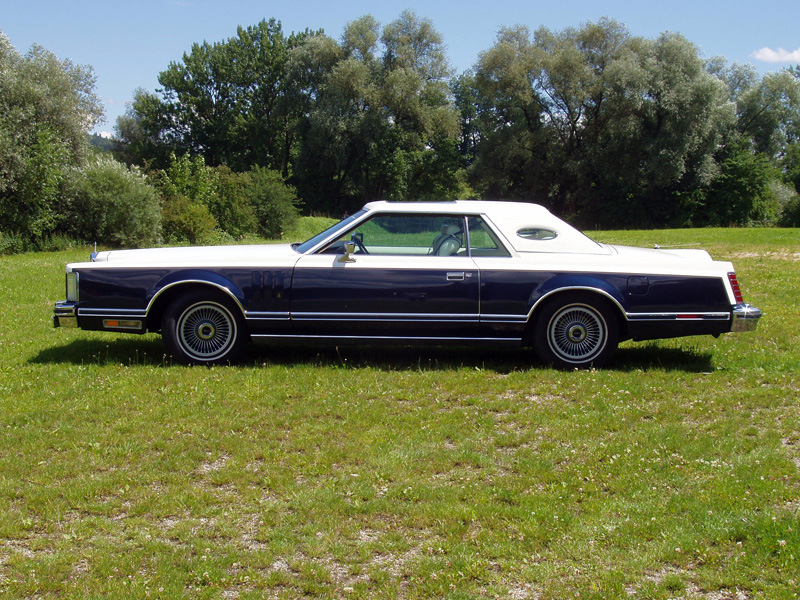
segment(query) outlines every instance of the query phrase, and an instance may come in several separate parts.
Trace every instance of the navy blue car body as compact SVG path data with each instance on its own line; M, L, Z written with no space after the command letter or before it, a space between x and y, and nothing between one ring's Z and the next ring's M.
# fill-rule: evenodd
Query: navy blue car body
M755 330L761 312L743 302L731 263L714 261L702 250L653 250L608 246L594 242L539 206L519 203L459 201L435 203L375 203L302 244L111 251L98 254L92 262L67 265L67 300L56 303L54 325L130 333L161 332L169 350L180 362L212 364L233 360L248 339L299 339L340 343L466 344L532 346L544 361L564 368L605 364L621 341Z

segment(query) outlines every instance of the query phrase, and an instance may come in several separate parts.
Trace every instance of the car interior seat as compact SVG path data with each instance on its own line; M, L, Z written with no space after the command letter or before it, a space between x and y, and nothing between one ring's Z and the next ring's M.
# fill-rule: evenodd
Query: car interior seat
M456 236L462 232L457 225L444 225L441 232L434 241L432 247L432 253L438 256L453 256L461 247L461 241Z

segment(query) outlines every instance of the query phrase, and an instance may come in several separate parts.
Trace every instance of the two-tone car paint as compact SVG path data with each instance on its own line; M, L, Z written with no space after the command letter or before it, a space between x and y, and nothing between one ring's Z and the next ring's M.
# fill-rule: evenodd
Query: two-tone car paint
M190 290L211 291L228 299L250 338L284 338L387 343L477 343L493 345L529 345L540 310L560 297L593 299L608 306L607 314L619 340L631 338L638 340L754 329L760 313L735 296L732 264L715 261L703 250L650 250L597 244L536 205L499 202L460 201L435 203L371 203L355 215L304 244L111 251L98 254L94 262L67 265L68 276L77 277L79 297L55 305L56 325L137 333L162 330L164 316L176 299ZM378 215L411 215L463 221L461 250L449 256L403 254L374 245L370 254L343 244L349 234ZM496 249L482 250L469 243L473 219L479 219L497 243ZM549 232L540 239L537 231Z

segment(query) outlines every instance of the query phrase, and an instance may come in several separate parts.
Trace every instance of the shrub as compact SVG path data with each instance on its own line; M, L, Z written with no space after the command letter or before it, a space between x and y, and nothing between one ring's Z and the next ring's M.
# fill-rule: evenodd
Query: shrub
M793 186L776 179L768 183L768 193L770 212L771 218L764 223L769 226L784 225L785 220L791 220L792 210L797 210L796 206L800 197Z
M64 191L64 229L82 239L117 246L140 247L159 243L161 235L161 208L157 191L147 183L145 178L135 167L130 168L106 156L100 155L91 160L85 167L75 170L68 179Z
M27 239L32 243L55 230L58 222L58 214L54 207L62 183L68 170L69 152L65 145L50 128L44 127L28 137L25 144L20 144L16 138L23 137L24 132L17 135L12 134L0 122L0 143L4 146L24 146L24 148L14 148L16 155L10 158L7 151L0 152L0 196L0 229L8 234Z
M708 190L705 208L707 224L713 226L764 224L776 217L773 199L770 195L768 185L774 177L773 168L765 155L753 153L748 147L744 145L733 150L728 158L722 163L720 176L713 182Z
M784 207L779 224L785 227L800 227L800 195L795 194L787 203Z
M184 196L195 202L207 205L217 195L218 181L214 170L206 166L203 157L199 156L191 157L187 155L176 157L173 153L169 168L159 173L157 180L157 185L165 197Z
M260 233L268 238L280 238L283 231L294 225L299 216L299 206L300 202L297 197L295 188L286 184L279 172L260 167L256 167L247 173L248 177L247 194L256 212Z
M254 234L259 231L258 220L254 206L247 194L247 190L250 178L247 174L240 174L232 172L228 167L222 166L214 169L217 179L217 193L206 202L211 214L215 217L220 229L234 239L239 239L248 234Z
M192 244L198 244L207 243L213 236L217 228L217 223L213 216L205 205L194 201L182 195L177 195L165 199L162 214L164 235L167 240L172 243L188 242Z

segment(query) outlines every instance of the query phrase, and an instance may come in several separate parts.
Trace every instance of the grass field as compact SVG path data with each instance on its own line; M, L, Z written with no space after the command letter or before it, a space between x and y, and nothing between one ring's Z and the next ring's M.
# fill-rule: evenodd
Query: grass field
M786 599L800 596L800 339L797 300L800 284L800 230L743 229L592 233L596 240L641 245L701 244L717 258L733 260L746 298L766 313L756 333L624 345L607 370L563 372L541 367L531 353L470 350L382 350L253 347L238 366L208 369L175 366L165 357L159 336L131 337L51 328L52 304L64 296L63 263L84 259L90 249L0 258L0 598L499 598L514 599L617 598Z

